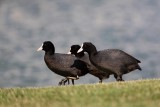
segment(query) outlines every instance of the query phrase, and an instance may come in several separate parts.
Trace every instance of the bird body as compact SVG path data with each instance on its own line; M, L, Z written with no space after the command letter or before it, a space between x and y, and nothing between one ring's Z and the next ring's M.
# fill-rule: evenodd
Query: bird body
M94 75L92 76L98 77L100 81L98 82L102 83L103 80L109 78L109 76L110 74L106 72L102 71L98 69L91 63L89 59L89 55L88 54L83 52L83 51L79 53L76 52L80 49L80 46L78 45L72 45L69 53L72 54L73 54L79 59L89 64L90 66L89 65L90 69L89 67L90 71L89 74Z
M128 54L121 50L117 49L109 49L98 51L97 50L95 46L91 43L90 42L86 42L84 43L83 43L81 47L78 51L78 53L82 51L87 52L89 54L89 58L91 62L94 66L100 70L101 70L110 74L114 74L114 76L117 80L118 81L123 81L122 76L122 75L130 72L136 69L137 69L141 70L140 66L137 64L141 62L140 61Z
M67 77L67 76L76 77L78 74L78 76L82 76L88 73L87 67L86 63L82 61L77 59L77 58L72 55L64 54L55 53L54 55L45 55L44 58L46 64L50 70L55 72L56 74ZM81 74L82 70L84 70L83 74L82 72Z
M73 80L79 79L79 76L83 76L87 74L89 72L88 68L88 64L85 62L76 58L75 56L66 54L59 53L55 53L55 48L51 41L45 41L42 45L37 51L43 50L45 51L44 60L48 68L53 72L57 74L65 77L67 79L63 79L63 81L67 80L68 79L75 79ZM73 81L72 83L74 84Z
M141 62L130 55L126 53L125 52L118 49L106 49L108 50L104 50L100 51L93 55L91 54L90 56L90 60L94 66L96 66L98 68L107 70L107 72L110 71L110 72L115 71L122 71L122 72L118 72L121 73L125 74L131 71L130 67L133 68L132 70L138 69L140 70L142 69L138 66L138 62L139 63ZM130 66L134 66L132 65L137 65L137 67L135 66L135 68L134 68ZM120 69L123 69L123 71L122 70Z

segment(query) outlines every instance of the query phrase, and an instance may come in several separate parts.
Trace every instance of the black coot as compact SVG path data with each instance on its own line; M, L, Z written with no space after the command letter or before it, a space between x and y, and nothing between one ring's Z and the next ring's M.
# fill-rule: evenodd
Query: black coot
M45 51L44 60L49 69L55 73L62 76L66 77L62 82L68 79L72 79L75 80L79 79L79 76L83 76L89 72L88 68L88 64L87 63L76 58L75 56L66 54L56 53L55 52L55 48L51 41L45 41L42 45L37 51L43 50Z
M78 51L78 53L82 51L84 51L88 53L89 54L89 58L92 64L98 68L99 69L111 74L114 74L114 76L117 80L118 81L123 81L122 76L122 75L130 72L137 69L141 70L140 66L137 64L141 62L140 61L130 55L126 53L121 50L117 49L108 49L100 51L97 51L96 47L90 42L84 42L81 47Z
M72 45L70 50L69 53L69 54L73 54L77 57L83 61L87 62L90 66L91 68L90 67L90 72L89 73L99 78L100 82L99 80L99 83L102 83L103 80L109 78L109 73L99 70L94 66L93 66L89 60L89 58L88 54L85 54L84 51L82 51L79 53L77 53L78 51L81 47L78 45Z

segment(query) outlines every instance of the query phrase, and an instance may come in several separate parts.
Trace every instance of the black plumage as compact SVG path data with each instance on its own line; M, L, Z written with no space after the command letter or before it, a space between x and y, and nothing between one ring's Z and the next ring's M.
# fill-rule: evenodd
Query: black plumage
M89 58L92 64L99 69L104 71L110 74L114 74L114 76L117 80L118 81L123 81L122 76L122 75L130 72L137 69L141 70L140 66L137 64L141 62L140 61L128 54L121 50L117 49L108 49L100 51L97 51L96 47L90 42L84 42L81 47L78 51L79 52L83 50L84 51L88 53L89 54Z
M72 45L69 53L72 54L73 54L80 59L86 62L90 65L90 72L88 72L96 77L98 77L100 81L98 82L102 83L103 80L109 78L109 73L99 70L90 62L88 54L85 54L84 51L82 51L78 53L77 54L78 51L81 47L78 45Z
M42 46L36 51L43 50L45 51L44 60L48 68L55 73L62 76L67 77L60 82L62 82L66 81L68 79L72 79L74 80L79 79L79 76L83 76L87 74L89 72L87 63L83 61L76 58L75 56L66 54L59 53L55 53L55 48L51 41L45 41L42 45Z

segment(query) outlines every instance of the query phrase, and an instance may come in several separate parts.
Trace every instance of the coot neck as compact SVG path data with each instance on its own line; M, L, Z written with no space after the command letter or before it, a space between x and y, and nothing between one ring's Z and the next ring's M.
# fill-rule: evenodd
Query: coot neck
M53 48L47 51L45 51L45 54L49 55L53 55L55 53L55 49Z
M88 51L89 57L94 56L96 53L97 55L97 49L95 47L89 50Z
M84 56L85 55L83 51L79 53L76 53L75 56L79 58L80 58Z

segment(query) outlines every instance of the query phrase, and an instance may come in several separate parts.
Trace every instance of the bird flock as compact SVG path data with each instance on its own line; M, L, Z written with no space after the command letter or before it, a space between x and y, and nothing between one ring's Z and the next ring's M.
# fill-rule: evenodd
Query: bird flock
M65 77L57 84L60 85L65 85L67 81L69 85L71 79L73 86L74 84L74 80L78 80L81 76L83 76L87 74L90 74L98 78L99 78L99 83L102 83L104 79L108 79L110 75L114 75L116 81L124 81L122 77L123 75L128 73L137 69L141 71L141 68L138 63L142 63L140 61L127 53L121 50L117 49L108 49L97 51L96 47L90 42L84 42L81 46L79 45L72 45L70 49L69 53L65 54L66 53L55 53L55 49L54 44L50 41L44 41L42 45L37 51L41 50L45 51L44 60L48 68L53 72L61 76Z

